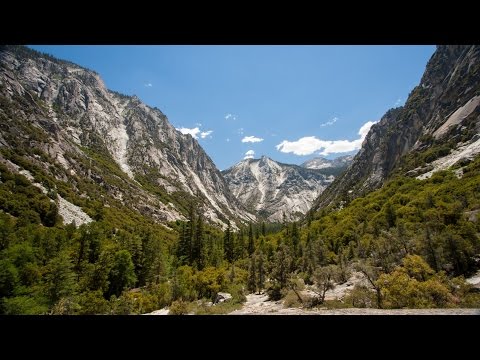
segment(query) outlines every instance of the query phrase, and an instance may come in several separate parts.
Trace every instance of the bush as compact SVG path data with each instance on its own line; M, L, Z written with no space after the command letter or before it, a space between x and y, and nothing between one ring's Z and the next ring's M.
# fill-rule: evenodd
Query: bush
M369 288L363 285L356 284L354 287L346 297L344 302L350 303L353 307L360 308L374 308L376 304L376 294Z
M48 307L45 303L34 298L29 296L16 296L18 297L7 298L3 299L3 303L2 305L3 309L3 313L9 315L38 315L47 313Z
M50 312L50 315L66 315L79 314L79 310L81 309L80 305L77 303L75 299L63 297L53 306Z
M459 305L463 308L480 308L480 292L475 292L477 293L468 293L462 300Z
M157 309L160 309L166 306L171 302L172 296L172 289L170 284L166 282L163 283L154 285L151 286L150 292L155 296L156 304Z
M95 291L92 291L81 294L78 301L80 307L76 313L82 315L104 314L108 314L110 311L110 305L108 301L104 298L102 292L99 290Z
M197 272L196 281L196 286L198 293L198 297L204 297L209 299L214 300L216 294L224 288L226 281L226 276L224 268L217 268L210 266L202 270Z
M236 284L232 284L227 288L227 292L231 294L233 299L229 300L235 304L240 304L246 302L246 297L244 293L244 289L243 285L239 283L234 283Z
M303 303L303 298L301 303L298 297L293 290L289 290L287 294L284 299L283 306L286 308L297 307L295 308L301 307Z
M378 286L380 286L384 300L385 307L394 308L423 308L450 307L455 305L455 298L449 289L445 276L441 273L435 274L434 272L422 258L416 255L407 255L403 260L403 267L397 267L391 274L382 274L377 281Z
M268 299L271 301L277 301L281 299L282 298L282 294L280 284L276 283L268 287L266 291L268 295Z
M19 276L18 271L14 265L10 262L6 260L0 260L0 297L4 297L12 295L19 281Z
M307 296L304 298L303 307L306 308L312 308L316 307L321 304L321 298L318 296Z
M189 304L186 302L182 300L173 301L169 308L169 315L184 315L188 314L189 310Z

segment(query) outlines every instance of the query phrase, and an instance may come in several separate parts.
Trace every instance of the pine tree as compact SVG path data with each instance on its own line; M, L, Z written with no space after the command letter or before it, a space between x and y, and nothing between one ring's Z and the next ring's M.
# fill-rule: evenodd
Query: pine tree
M311 210L310 209L307 213L307 226L310 227L311 225L312 220L313 222L313 211Z
M194 261L193 247L195 232L195 215L193 202L191 202L189 212L189 221L187 222L186 233L187 240L186 241L190 246L188 257L189 261L189 265L192 265Z
M394 227L396 223L396 214L394 209L391 203L389 202L388 204L387 202L385 214L387 222L389 228Z
M58 301L61 297L71 295L76 287L75 279L75 275L73 271L73 265L66 251L63 251L49 262L47 266L47 270L44 279L46 285L47 293L52 303Z
M255 257L256 256L252 255L249 267L249 273L248 277L247 288L249 292L254 293L256 290L256 283L257 285L256 276L256 270Z
M234 259L234 250L233 237L231 231L231 225L229 221L228 222L227 228L224 235L224 251L225 257L228 262L232 263Z
M265 222L262 222L261 226L262 236L265 237L266 235L266 233Z
M397 225L397 237L399 242L403 248L405 252L405 256L409 254L409 249L408 238L407 238L405 226L403 222L399 222Z
M233 283L235 279L236 274L235 273L235 267L233 263L231 265L231 271L229 275L229 279L231 283Z
M257 248L257 250L264 252L265 250L265 238L262 237L260 240L260 242Z
M429 226L427 226L425 230L425 240L427 256L427 259L432 266L435 271L439 270L438 262L436 252L436 248L434 245Z
M244 234L242 229L240 229L237 234L237 239L235 243L235 246L234 257L236 260L244 258L245 254L245 245Z
M256 284L259 294L264 287L265 278L264 259L263 253L260 251L258 254L257 278L257 282Z
M191 244L190 239L187 233L187 228L185 223L182 223L179 242L178 243L177 252L177 256L180 265L186 265L190 264L190 260Z
M291 237L292 245L293 247L292 252L295 258L296 257L298 256L299 240L299 235L296 222L293 222L292 224Z
M223 238L213 237L211 239L212 244L210 258L210 265L214 267L219 267L221 264L224 258L224 253Z
M205 253L205 257L207 266L216 266L214 265L216 253L216 246L215 241L216 243L216 238L210 234L206 234L206 240L204 248ZM222 252L222 260L223 258L223 250Z
M275 254L272 269L272 277L279 285L282 289L286 286L288 278L290 271L292 260L292 258L290 254L289 249L285 244L280 244Z
M249 227L249 231L248 235L249 239L248 246L248 255L250 256L254 253L255 249L254 243L253 232L252 224L250 222Z
M311 234L308 234L305 249L303 256L303 263L304 267L303 271L305 272L305 283L310 285L313 284L312 278L314 271L315 265L315 261L312 242L310 235Z
M110 286L109 291L109 295L114 295L118 297L124 289L134 286L137 280L134 270L134 265L132 261L131 254L126 250L121 250L115 253L113 266L110 272L109 278Z
M192 249L192 262L197 264L199 270L203 269L205 265L205 258L202 259L202 253L203 253L202 249L204 245L204 239L203 218L200 213L197 218L196 227Z
M200 255L201 263L202 268L206 267L210 265L211 257L210 258L212 243L211 238L212 237L208 235L204 235L203 238Z

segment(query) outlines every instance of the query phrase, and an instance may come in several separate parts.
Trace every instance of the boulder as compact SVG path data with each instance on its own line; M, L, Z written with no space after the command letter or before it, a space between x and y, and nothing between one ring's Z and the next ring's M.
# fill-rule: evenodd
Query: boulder
M214 302L215 304L220 303L221 303L228 300L232 298L232 295L230 293L222 292L218 292Z

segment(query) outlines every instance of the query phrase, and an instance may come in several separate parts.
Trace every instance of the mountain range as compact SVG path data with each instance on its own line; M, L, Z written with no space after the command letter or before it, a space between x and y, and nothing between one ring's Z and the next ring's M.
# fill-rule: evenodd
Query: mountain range
M98 73L22 46L0 46L0 314L143 314L155 311L165 314L220 314L254 308L254 313L272 313L274 304L283 307L302 307L305 313L331 313L339 307L361 308L362 313L381 313L385 309L417 309L472 310L477 314L480 307L479 280L480 224L480 45L445 46L441 45L432 56L419 85L412 90L404 106L389 110L368 132L358 153L333 160L314 158L299 166L280 163L266 156L244 160L221 173L196 139L175 129L162 111L144 104L135 96L127 96L107 89Z
M0 133L0 145L5 149L25 149L28 160L54 177L58 181L71 184L69 193L61 191L55 200L65 221L81 224L86 221L85 205L78 197L93 200L93 195L80 192L80 182L86 181L96 185L102 193L102 203L107 207L117 202L161 223L185 219L191 206L201 210L207 221L225 227L228 222L237 223L260 220L277 221L298 219L307 212L316 198L351 161L352 155L334 159L314 158L299 166L278 163L271 159L245 160L221 173L196 140L189 134L183 134L174 128L160 109L149 107L134 96L127 96L107 89L98 73L67 61L60 60L21 46L3 46L0 51L0 94L3 106L3 128ZM0 160L13 171L22 172L29 171L3 154ZM59 184L51 184L53 190L58 191ZM59 173L49 171L53 166ZM42 155L36 157L33 150Z
M21 46L3 46L0 50L0 92L2 124L0 135L0 147L17 152L24 148L28 160L54 177L57 182L69 183L71 201L78 197L90 198L93 194L81 193L79 181L93 183L102 193L104 206L111 206L117 201L145 215L164 223L184 219L192 202L202 212L208 221L224 226L228 221L255 221L255 215L247 212L230 192L219 170L195 139L176 130L160 110L146 105L135 96L127 96L108 90L97 73L69 62L60 60ZM0 160L16 171L27 170L15 164L3 153ZM59 194L58 203L62 214L64 209L62 197L65 193ZM57 191L60 185L51 184Z
M339 159L329 160L319 157L306 162L301 166L280 163L264 156L259 159L245 159L234 166L222 172L231 191L246 208L271 222L276 222L297 220L307 213L314 201L335 178L337 174L342 172L348 166L352 159L350 156Z
M24 149L29 160L59 181L69 184L70 192L60 191L56 200L62 213L82 203L78 198L91 196L80 191L80 181L88 181L101 189L104 205L117 202L163 223L185 219L191 205L201 209L207 221L223 226L230 222L246 222L261 219L276 221L299 219L313 206L313 210L350 201L381 186L390 175L397 172L419 177L428 177L437 169L470 159L479 152L479 116L480 92L477 84L480 80L479 61L479 46L440 46L430 60L419 85L412 90L404 106L389 110L377 124L373 125L357 155L342 156L332 161L319 157L304 162L301 166L283 164L266 157L244 160L221 173L192 135L184 135L173 127L161 110L147 106L135 96L126 96L107 89L98 73L21 46L2 46L0 53L0 86L2 126L0 133L0 146L4 149ZM4 150L0 160L16 171L29 171L13 161ZM427 152L423 163L408 163L409 155L413 152ZM50 184L57 191L62 187L57 184Z

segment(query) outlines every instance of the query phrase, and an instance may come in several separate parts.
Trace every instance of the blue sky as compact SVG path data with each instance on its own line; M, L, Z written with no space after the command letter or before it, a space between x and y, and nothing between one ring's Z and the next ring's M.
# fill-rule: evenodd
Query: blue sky
M427 62L435 50L434 46L186 46L30 46L35 49L98 71L108 88L129 95L136 95L147 104L161 109L177 129L194 134L220 170L226 169L246 157L259 157L264 154L280 162L298 164L319 155L331 158L356 152L371 124L379 120L388 109L404 104L409 92L419 83Z

